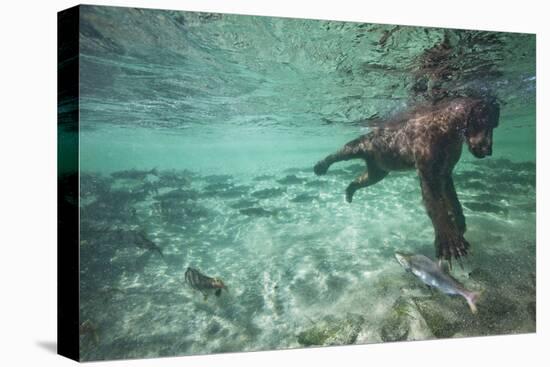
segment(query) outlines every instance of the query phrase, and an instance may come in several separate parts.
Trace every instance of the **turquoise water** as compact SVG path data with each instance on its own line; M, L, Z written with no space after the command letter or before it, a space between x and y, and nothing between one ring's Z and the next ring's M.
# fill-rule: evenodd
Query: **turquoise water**
M80 48L80 237L81 324L87 322L79 339L83 360L198 354L406 340L535 332L535 54L534 35L449 30L368 24L84 6L81 11ZM442 42L447 34L454 49L441 63L454 75L441 81L443 89L490 91L501 101L500 126L495 130L493 156L479 161L465 149L453 175L468 227L465 237L473 247L462 269L455 264L451 273L469 289L484 290L475 316L471 314L464 299L429 291L394 259L395 250L434 257L433 228L423 206L416 172L394 172L381 182L356 193L353 204L345 202L344 189L365 167L358 161L335 164L326 176L313 175L314 163L369 129L366 118L387 116L424 100L425 95L413 92L424 75L437 80L435 69L418 66L425 51ZM225 281L229 291L207 298L183 282L188 265ZM163 257L139 241L136 233L142 233L162 251ZM74 141L76 132L61 131L60 143Z

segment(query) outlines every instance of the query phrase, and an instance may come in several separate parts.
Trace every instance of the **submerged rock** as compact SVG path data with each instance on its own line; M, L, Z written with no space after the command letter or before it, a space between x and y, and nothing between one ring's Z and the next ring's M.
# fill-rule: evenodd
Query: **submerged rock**
M491 177L493 182L503 184L511 185L515 184L523 186L529 186L534 188L536 185L536 177L534 173L520 173L516 171L503 171L505 172L500 172Z
M411 310L410 303L403 297L399 297L395 302L383 320L379 332L381 340L385 342L402 341L407 340L408 338L411 327L410 323L413 317Z
M231 205L230 204L231 208L237 209L241 209L246 208L253 207L258 204L258 201L256 200L251 200L243 199Z
M464 171L460 171L455 173L454 176L457 182L467 181L470 180L474 179L478 179L483 180L487 176L478 171L472 171L466 170Z
M471 162L471 164L482 166L486 166L493 169L508 169L514 171L534 171L536 168L536 163L527 161L521 162L514 162L506 158L497 158L499 159L480 160Z
M273 175L269 175L265 174L263 175L257 176L252 179L255 181L264 181L273 179L274 177Z
M528 203L524 203L517 205L517 208L523 211L530 213L535 213L536 211L536 202L534 199L532 202Z
M229 182L217 182L215 183L209 184L204 187L203 190L206 191L214 191L225 190L233 187L234 186L233 183Z
M351 164L346 167L347 169L348 170L354 172L360 172L365 170L365 166L364 164L354 163L355 164Z
M532 321L536 323L536 301L532 301L527 304L527 310L532 320Z
M313 195L305 193L303 193L297 195L289 201L296 203L300 203L311 202L315 200L319 199L319 195Z
M447 338L451 337L461 329L462 323L462 316L454 310L449 308L447 304L442 304L441 300L450 300L449 296L443 295L437 297L423 298L415 298L414 303L420 315L421 315L430 331L436 338ZM464 307L464 312L468 312L466 307Z
M490 283L494 282L494 278L493 274L489 271L482 268L474 268L469 274L468 272L468 277L477 281L481 281L486 283Z
M198 194L196 191L192 190L176 189L177 190L172 190L154 197L155 200L163 201L172 200L196 200L198 196Z
M80 178L80 194L81 198L92 195L101 197L100 196L104 195L110 191L110 187L112 184L111 178L100 175L89 173L81 173Z
M158 176L158 172L156 168L154 168L150 170L140 170L134 169L118 171L111 173L111 177L118 179L141 180L145 179L148 175Z
M166 221L173 224L182 223L185 221L193 221L205 218L209 215L209 211L204 207L193 201L187 201L183 203L173 200L166 200L154 203L154 210Z
M511 283L517 282L526 285L527 281L524 277L514 279L510 279L506 284L499 288L491 289L487 289L483 296L485 309L480 310L479 317L480 335L486 335L505 334L517 332L536 332L536 294L528 286L519 292L510 288Z
M358 335L362 328L365 321L361 315L353 314L349 314L342 318L337 318L333 316L327 316L320 320L321 321L314 322L314 326L299 333L297 337L299 343L304 346L318 346L339 345L354 344Z
M302 168L292 167L284 170L283 172L288 174L301 173L309 173L311 170L312 169L308 167L306 168Z
M479 212L484 212L498 214L503 214L507 215L508 213L508 209L499 206L488 202L464 202L464 206L471 210Z
M300 184L306 181L306 179L304 178L300 178L295 175L288 175L283 178L279 180L276 181L279 183L285 185Z
M241 209L238 211L242 214L249 216L262 217L266 217L274 215L276 213L267 210L260 207L251 207L249 208Z
M477 322L482 326L482 330L488 334L491 333L504 332L510 327L506 326L511 322L513 323L519 319L515 315L518 308L517 304L511 299L503 295L504 292L500 289L489 289L482 295L483 307L480 307Z
M203 177L204 180L209 182L216 183L226 182L232 179L233 177L232 175L226 174L222 174L218 175L214 174L215 175L208 175Z
M526 161L528 162L518 162L514 163L514 168L519 170L526 171L536 171L536 166L535 162L530 162Z
M328 183L328 181L324 180L310 180L305 183L306 188L307 187L322 187L327 185Z
M188 186L191 184L192 178L196 175L191 172L186 170L182 171L170 170L159 171L159 178L158 187L177 187Z
M459 184L462 189L477 190L483 191L488 189L488 188L487 184L480 180L466 180L466 181L459 183Z
M347 179L353 178L356 173L351 172L345 169L340 168L338 169L332 169L327 172L327 176L340 176Z
M214 196L224 198L234 198L242 196L247 194L250 188L250 187L242 185L236 186L231 184L217 183L215 184L206 186L203 192L203 196L208 197L212 197Z
M259 191L254 191L251 195L257 198L263 199L265 198L269 198L279 196L285 192L286 192L286 189L282 188L266 188L268 189L257 190Z
M475 200L478 202L501 202L502 200L506 200L506 196L501 193L499 193L495 191L490 191L492 192L484 193L480 193L476 195L475 195L471 198Z

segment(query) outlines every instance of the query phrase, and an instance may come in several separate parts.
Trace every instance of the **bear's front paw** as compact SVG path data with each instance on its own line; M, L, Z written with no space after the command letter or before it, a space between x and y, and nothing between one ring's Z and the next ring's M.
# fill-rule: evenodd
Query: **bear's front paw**
M466 241L462 235L457 233L458 234L445 234L436 236L436 252L437 258L448 260L450 261L452 258L459 259L467 255L470 244Z
M327 173L329 166L325 161L319 161L314 167L314 173L317 175L323 175Z

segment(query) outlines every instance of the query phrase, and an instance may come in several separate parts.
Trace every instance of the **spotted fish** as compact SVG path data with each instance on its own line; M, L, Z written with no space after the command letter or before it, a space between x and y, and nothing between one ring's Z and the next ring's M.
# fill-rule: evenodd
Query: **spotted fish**
M227 288L222 280L216 277L210 277L203 274L198 270L190 267L188 267L185 273L185 281L194 289L200 291L204 296L206 300L207 296L207 291L211 290L215 290L214 294L218 297L221 295L222 288L227 290Z

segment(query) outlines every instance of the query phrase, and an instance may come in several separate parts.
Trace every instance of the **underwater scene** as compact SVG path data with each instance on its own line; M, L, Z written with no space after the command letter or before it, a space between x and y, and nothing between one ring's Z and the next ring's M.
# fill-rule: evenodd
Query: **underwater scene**
M536 282L535 35L346 22L111 7L80 6L79 99L60 104L60 144L79 143L80 283L80 351L82 360L137 358L527 333L536 332ZM60 166L60 180L76 180ZM73 116L78 108L78 127L62 116Z

